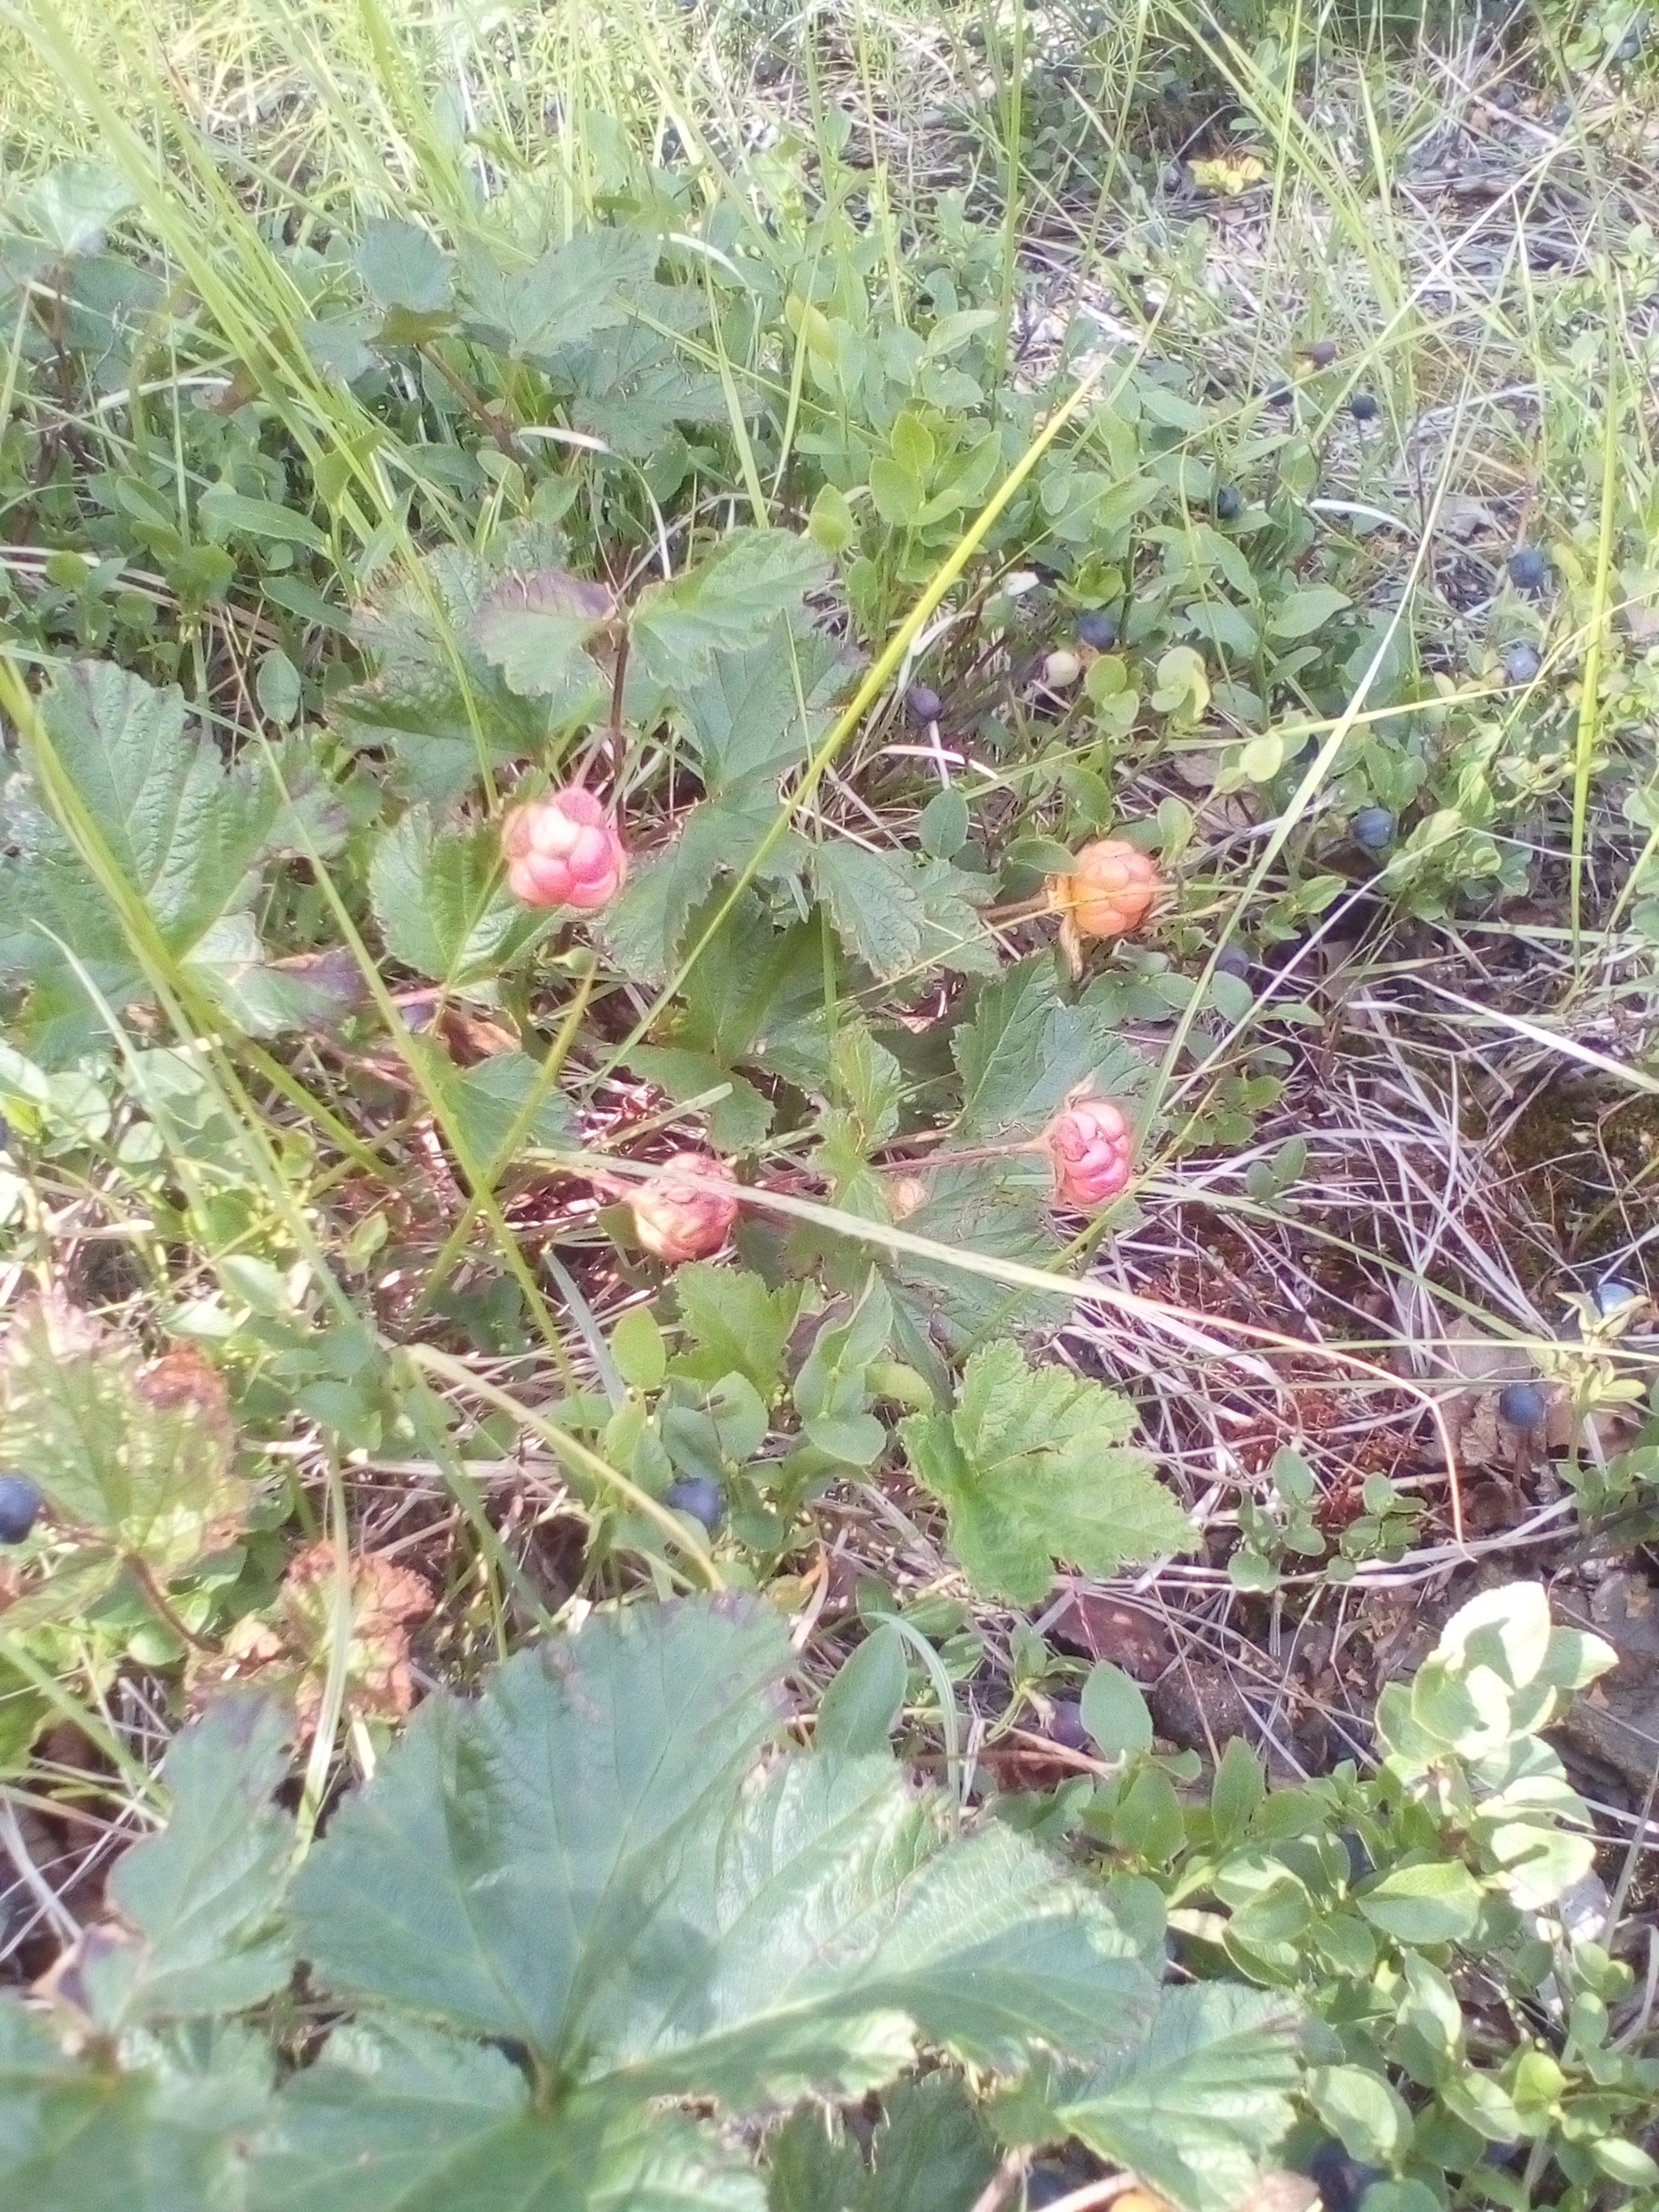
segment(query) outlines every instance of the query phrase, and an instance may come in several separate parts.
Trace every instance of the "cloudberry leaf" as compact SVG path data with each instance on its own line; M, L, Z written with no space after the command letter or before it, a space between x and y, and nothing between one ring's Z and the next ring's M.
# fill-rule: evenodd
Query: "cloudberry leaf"
M411 808L376 844L368 877L371 901L387 954L422 977L452 985L494 975L519 957L550 927L550 915L510 897L501 878L499 827L489 823L458 827L436 821L428 808Z
M1056 1559L1098 1575L1191 1547L1193 1527L1176 1499L1156 1481L1148 1455L1125 1442L1135 1423L1133 1407L1099 1384L1057 1364L1033 1369L1015 1345L1005 1340L988 1346L968 1359L954 1412L910 1418L900 1430L917 1478L946 1507L950 1545L976 1589L1017 1604L1036 1603L1050 1586Z
M704 677L720 651L746 651L761 644L778 614L801 608L808 592L821 585L828 573L825 558L810 539L777 529L736 529L698 564L642 592L632 611L631 628L635 647L647 670L669 690Z

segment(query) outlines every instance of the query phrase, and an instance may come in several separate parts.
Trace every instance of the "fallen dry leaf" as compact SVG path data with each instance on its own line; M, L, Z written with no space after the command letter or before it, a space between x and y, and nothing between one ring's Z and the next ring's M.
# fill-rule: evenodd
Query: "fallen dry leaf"
M320 1541L295 1556L283 1577L276 1604L266 1615L246 1615L233 1629L221 1654L205 1658L191 1671L192 1699L234 1685L255 1685L283 1696L292 1706L301 1737L313 1733L320 1710L335 1620L337 1565L332 1545ZM410 1662L410 1625L431 1614L436 1600L422 1577L382 1557L371 1555L354 1560L351 1568L351 1623L347 1664L346 1711L361 1717L394 1719L407 1714L415 1700Z

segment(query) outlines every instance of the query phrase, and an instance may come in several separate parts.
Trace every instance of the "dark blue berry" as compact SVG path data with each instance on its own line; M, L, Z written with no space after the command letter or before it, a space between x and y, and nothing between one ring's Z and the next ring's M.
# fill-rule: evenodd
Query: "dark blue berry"
M1243 978L1248 975L1253 964L1250 957L1243 946L1230 942L1217 954L1214 964L1216 971Z
M1080 1701L1075 1698L1058 1698L1054 1700L1049 1733L1054 1742L1071 1750L1082 1751L1087 1747L1088 1739L1082 1720Z
M1504 647L1501 657L1503 670L1509 682L1516 685L1529 684L1539 676L1542 664L1540 655L1534 646L1523 641L1510 643Z
M1549 581L1549 564L1544 554L1536 547L1522 545L1509 556L1507 566L1510 579L1517 589L1529 592L1541 592Z
M3 1115L0 1115L0 1152L9 1149L11 1136L10 1127Z
M1308 2162L1308 2176L1319 2188L1322 2212L1358 2212L1367 2190L1388 2179L1382 2169L1364 2164L1351 2157L1340 2142L1331 2138L1316 2149Z
M1498 1411L1502 1419L1510 1426L1522 1431L1533 1431L1543 1425L1547 1410L1547 1401L1544 1391L1537 1382L1528 1382L1508 1384L1500 1391L1498 1401Z
M910 687L906 698L907 710L913 720L921 724L929 724L939 720L943 710L943 702L939 693L926 684L918 684Z
M1374 393L1362 390L1353 393L1349 402L1350 412L1356 421L1365 422L1376 419L1380 412L1380 403Z
M44 1502L41 1492L32 1480L18 1473L0 1474L0 1545L20 1545L30 1534Z
M1351 1880L1358 1882L1375 1871L1374 1863L1362 1838L1354 1830L1341 1831L1339 1839L1344 1847L1347 1857Z
M1028 2174L1025 2185L1025 2204L1032 2212L1056 2203L1067 2195L1072 2194L1079 2185L1064 2172L1050 2168L1036 2167Z
M1177 75L1171 75L1164 79L1160 88L1163 99L1172 105L1183 105L1190 98L1190 89L1183 79Z
M1213 510L1217 519L1224 521L1233 520L1242 512L1243 505L1243 495L1231 485L1221 485L1214 494Z
M1633 61L1638 57L1641 47L1641 32L1638 25L1628 31L1614 51L1614 58L1622 62Z
M1608 1275L1596 1285L1593 1296L1598 1311L1603 1318L1607 1318L1638 1300L1643 1294L1639 1290L1616 1278Z
M1328 337L1322 337L1312 342L1304 349L1306 358L1316 369L1322 369L1329 367L1337 358L1338 348L1335 341Z
M680 1478L670 1485L665 1495L665 1503L673 1510L686 1513L702 1524L707 1533L712 1535L719 1528L724 1517L724 1501L719 1485L707 1477Z
M1119 636L1119 624L1117 617L1110 610L1093 609L1079 612L1076 623L1076 635L1081 643L1097 651L1106 651L1116 643Z
M1356 842L1367 851L1378 852L1385 848L1393 838L1395 824L1394 814L1383 807L1374 805L1361 809L1352 817L1352 831Z

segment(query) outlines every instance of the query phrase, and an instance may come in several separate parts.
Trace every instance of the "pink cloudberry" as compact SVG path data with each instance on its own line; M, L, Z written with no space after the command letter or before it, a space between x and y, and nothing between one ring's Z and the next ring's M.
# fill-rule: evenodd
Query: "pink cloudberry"
M526 903L538 907L564 906L587 913L601 908L617 894L627 875L627 854L615 822L590 791L574 785L512 810L502 825L502 848L509 890Z

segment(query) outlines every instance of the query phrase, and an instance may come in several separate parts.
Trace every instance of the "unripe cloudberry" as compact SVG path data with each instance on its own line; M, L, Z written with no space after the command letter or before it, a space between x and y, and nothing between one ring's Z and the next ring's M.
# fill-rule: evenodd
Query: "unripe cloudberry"
M1053 1169L1054 1203L1064 1207L1093 1211L1121 1191L1130 1180L1133 1135L1121 1109L1109 1102L1076 1099L1053 1119L1043 1135Z
M1121 840L1103 839L1086 843L1076 855L1073 871L1048 878L1047 893L1049 908L1061 917L1060 943L1075 973L1080 969L1080 939L1086 938L1112 938L1133 929L1143 921L1163 885L1156 860Z
M536 907L563 906L590 913L605 905L622 886L627 874L627 854L614 821L591 792L574 785L512 810L503 823L502 848L509 890L523 902Z
M714 1255L725 1243L738 1213L737 1194L702 1188L690 1178L736 1184L733 1170L726 1160L706 1152L687 1151L669 1155L649 1181L629 1194L629 1201L638 1241L650 1254L671 1266Z

